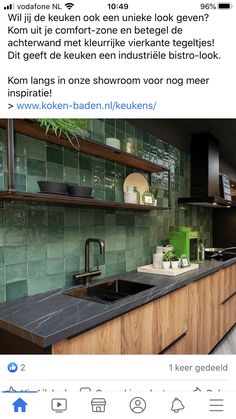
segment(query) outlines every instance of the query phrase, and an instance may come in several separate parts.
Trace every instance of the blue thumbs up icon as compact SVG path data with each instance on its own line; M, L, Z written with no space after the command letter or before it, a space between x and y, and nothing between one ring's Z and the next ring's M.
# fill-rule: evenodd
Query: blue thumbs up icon
M18 369L18 365L16 363L12 362L13 363L9 363L7 369L8 367L8 371L12 373L15 373Z

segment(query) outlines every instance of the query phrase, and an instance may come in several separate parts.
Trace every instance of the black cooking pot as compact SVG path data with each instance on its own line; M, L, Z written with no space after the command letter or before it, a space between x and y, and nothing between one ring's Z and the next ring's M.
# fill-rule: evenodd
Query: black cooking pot
M226 248L205 248L205 257L208 258L215 258L219 257L225 252L232 250L236 250L236 247L230 247Z

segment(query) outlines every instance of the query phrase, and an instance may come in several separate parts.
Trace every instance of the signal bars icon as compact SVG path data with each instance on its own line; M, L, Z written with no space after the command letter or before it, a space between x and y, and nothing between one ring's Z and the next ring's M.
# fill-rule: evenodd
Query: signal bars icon
M14 8L14 4L10 4L6 6L4 6L4 10L12 10Z
M74 4L72 3L66 3L65 5L69 10L73 8Z

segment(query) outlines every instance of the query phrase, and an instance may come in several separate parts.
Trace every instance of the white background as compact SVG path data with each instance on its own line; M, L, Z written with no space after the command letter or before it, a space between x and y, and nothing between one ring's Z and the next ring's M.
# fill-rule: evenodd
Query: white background
M186 0L158 2L154 1L140 2L129 0L129 14L151 13L164 14L172 13L189 15L209 14L207 24L202 22L189 22L179 26L184 28L182 38L215 39L215 47L208 50L214 49L219 52L222 57L220 61L184 60L172 61L168 60L162 61L95 61L54 61L50 60L41 62L37 60L26 62L7 59L7 29L8 25L7 12L2 10L0 16L1 70L0 86L1 92L1 117L78 117L135 118L142 117L160 118L232 118L236 117L235 96L236 90L235 69L236 7L226 10L200 10L201 2L194 0L190 2ZM8 86L7 81L9 75L16 77L23 77L32 75L38 77L56 77L60 75L66 77L95 77L99 75L106 77L210 77L209 85L203 86L134 86L53 86L53 98L39 99L34 98L21 100L7 97ZM40 100L60 102L109 102L115 100L121 102L157 102L157 107L155 111L135 110L131 111L77 110L17 110L16 103L42 102ZM107 1L102 0L98 2L86 1L75 2L75 6L69 11L63 6L63 13L84 14L102 13L115 14L121 14L125 11L108 12ZM13 104L13 108L8 110L8 103ZM165 23L157 23L155 25L163 27ZM10 3L5 0L0 7ZM89 26L84 21L80 25ZM19 0L18 4L28 3ZM37 38L29 35L32 40ZM155 23L149 22L152 27ZM188 51L183 49L177 52ZM53 25L60 26L58 22ZM38 3L43 5L43 0ZM73 38L78 40L78 35Z

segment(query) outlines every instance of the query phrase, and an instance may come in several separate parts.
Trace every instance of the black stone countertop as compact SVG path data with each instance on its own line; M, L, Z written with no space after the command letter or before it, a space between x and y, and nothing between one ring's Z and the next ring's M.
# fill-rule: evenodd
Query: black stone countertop
M0 304L0 338L1 336L1 328L28 341L45 348L66 338L70 338L97 326L144 304L152 301L192 282L198 280L219 270L236 263L236 257L226 262L216 261L207 261L199 266L199 269L173 277L153 274L139 273L135 271L128 273L116 275L108 279L121 279L154 285L154 287L135 295L120 300L111 304L101 304L88 301L69 296L63 294L64 289L44 293Z

